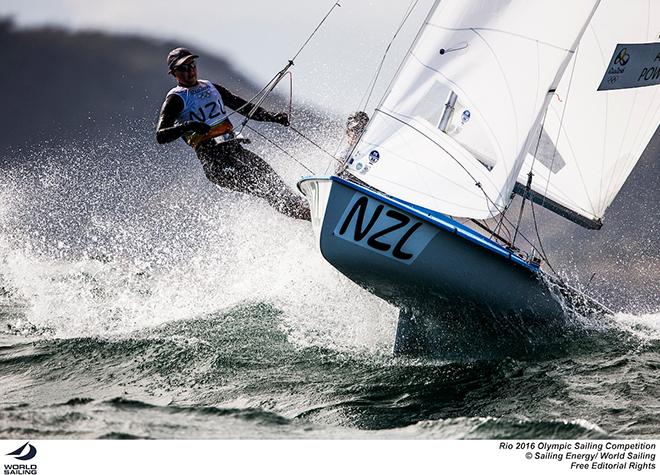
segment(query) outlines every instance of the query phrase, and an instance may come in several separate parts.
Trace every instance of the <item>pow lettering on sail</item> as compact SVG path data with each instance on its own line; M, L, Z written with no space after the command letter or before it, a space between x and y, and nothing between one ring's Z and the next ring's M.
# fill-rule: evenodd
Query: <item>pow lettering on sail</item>
M642 87L660 84L660 42L652 43L628 44L618 44L608 65L604 76L598 89L599 91Z

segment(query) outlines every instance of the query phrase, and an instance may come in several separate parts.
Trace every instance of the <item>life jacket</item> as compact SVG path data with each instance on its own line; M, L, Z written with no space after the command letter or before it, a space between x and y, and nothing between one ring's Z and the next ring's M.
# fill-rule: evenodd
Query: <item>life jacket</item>
M207 123L211 128L207 134L201 134L187 131L182 137L187 144L195 148L201 143L214 138L218 138L220 142L234 139L233 125L228 118L227 110L219 92L211 82L204 80L198 80L198 84L189 88L178 85L168 92L167 96L174 94L178 95L184 101L184 108L175 122L179 124L188 121L197 121Z

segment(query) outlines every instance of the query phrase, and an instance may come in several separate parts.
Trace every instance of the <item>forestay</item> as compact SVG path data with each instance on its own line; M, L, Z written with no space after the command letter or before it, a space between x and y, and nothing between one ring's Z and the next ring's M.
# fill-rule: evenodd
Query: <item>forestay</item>
M544 126L545 147L541 146L536 160L529 154L520 175L519 182L524 184L533 165L532 189L541 204L544 197L592 221L599 221L618 193L649 142L660 122L660 86L652 85L655 72L660 76L660 2L645 0L603 0L584 34L574 59L568 67L550 104ZM618 87L617 76L622 84L624 75L629 77L624 89L597 90L606 87ZM636 62L643 54L646 63ZM582 225L593 227L588 221Z
M576 0L559 4L554 0L444 0L433 8L383 101L378 108L350 160L349 169L352 174L373 187L401 199L454 216L484 219L499 213L507 203L538 123L547 103L549 90L556 87L599 0Z

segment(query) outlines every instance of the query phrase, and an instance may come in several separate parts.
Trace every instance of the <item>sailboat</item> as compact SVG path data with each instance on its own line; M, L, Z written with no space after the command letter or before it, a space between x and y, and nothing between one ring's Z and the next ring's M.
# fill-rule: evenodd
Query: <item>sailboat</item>
M498 224L514 221L507 217L515 193L589 229L600 229L604 215L652 137L660 121L660 3L643 0L576 0L560 6L555 0L444 0L433 5L400 67L349 158L342 176L308 176L297 184L310 203L313 226L322 256L345 276L401 309L393 350L400 354L434 353L458 326L469 328L475 348L483 344L482 337L499 338L501 327L516 327L522 335L541 325L565 321L568 308L581 304L600 313L608 310L546 271L541 252L522 253L512 240L500 235Z

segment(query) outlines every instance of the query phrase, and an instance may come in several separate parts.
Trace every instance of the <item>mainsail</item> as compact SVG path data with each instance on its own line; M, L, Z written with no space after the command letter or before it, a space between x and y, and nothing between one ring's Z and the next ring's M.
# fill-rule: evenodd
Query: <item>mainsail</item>
M454 216L484 219L500 213L510 200L510 195L552 91L558 85L580 39L600 0L576 0L559 5L555 0L445 0L434 6L407 57L349 161L349 171L363 182L400 199Z
M643 152L660 123L660 87L649 87L660 73L660 2L644 0L603 0L584 34L574 59L568 67L549 106L543 129L541 146L534 159L535 145L531 149L518 178L520 184L526 184L528 172L533 171L532 190L535 201L586 227L598 228L605 212L616 196ZM632 82L622 89L617 89L617 78L630 74ZM642 54L647 57L647 64L638 65L635 70L627 71ZM611 90L598 90L604 78L611 84Z

